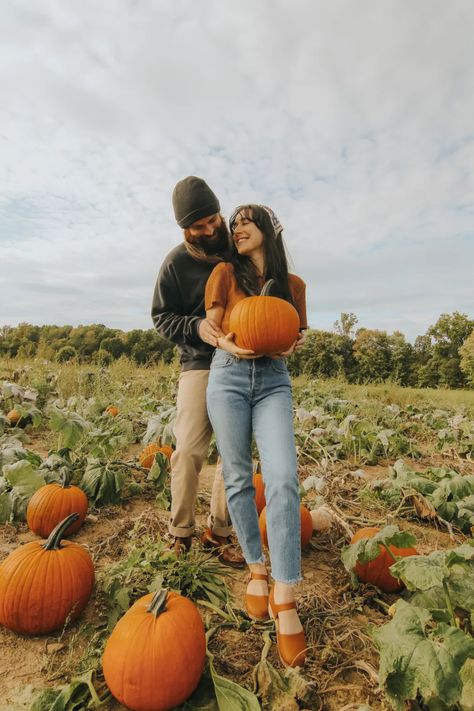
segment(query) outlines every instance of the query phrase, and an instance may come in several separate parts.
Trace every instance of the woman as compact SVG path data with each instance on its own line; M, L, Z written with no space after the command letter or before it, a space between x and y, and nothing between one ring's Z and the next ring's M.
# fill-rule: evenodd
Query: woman
M248 205L237 208L230 219L232 245L231 262L217 264L210 276L205 291L206 317L221 327L224 337L219 337L211 366L207 394L208 410L222 460L229 511L243 552L250 569L250 578L245 599L248 614L255 619L267 619L269 613L275 618L280 658L285 665L299 666L304 662L306 646L304 632L296 611L294 586L301 578L300 515L299 487L294 439L291 385L284 358L304 341L302 330L306 328L305 283L298 277L289 273L282 237L282 227L272 210L262 205ZM277 282L271 293L292 302L300 316L300 336L287 353L274 354L270 357L258 357L237 347L229 330L229 317L235 303L249 295L259 294L264 282L271 278ZM256 441L264 479L267 508L267 529L274 586L269 595L268 578L262 547L252 481L252 433Z

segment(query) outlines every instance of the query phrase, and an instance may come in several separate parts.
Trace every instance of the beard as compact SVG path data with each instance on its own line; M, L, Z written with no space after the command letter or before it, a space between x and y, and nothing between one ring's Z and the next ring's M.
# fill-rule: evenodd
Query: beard
M223 218L220 225L216 229L211 237L208 236L194 237L189 234L188 230L185 230L185 238L187 242L208 256L220 255L224 255L228 253L230 248L230 232Z

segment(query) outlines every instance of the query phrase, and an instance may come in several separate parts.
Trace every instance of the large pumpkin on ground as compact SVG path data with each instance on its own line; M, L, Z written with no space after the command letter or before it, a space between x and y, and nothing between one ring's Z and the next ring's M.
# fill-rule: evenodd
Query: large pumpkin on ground
M67 619L75 620L86 606L92 591L94 580L94 570L92 560L84 548L73 542L61 540L63 533L76 518L76 514L72 514L57 526L46 541L34 541L21 546L12 552L0 566L0 623L16 632L32 635L48 633L63 627Z
M395 561L384 546L380 544L380 554L375 559L364 564L357 563L354 570L361 581L372 584L381 590L388 593L398 592L402 590L404 586L402 581L393 577L390 572L389 568ZM365 527L356 532L351 540L351 545L361 539L373 537L381 529L374 527ZM389 549L395 558L400 557L405 557L413 555L418 555L418 551L414 548L399 548L390 544Z
M143 596L129 609L116 625L106 645L103 660L104 677L111 692L121 703L135 711L165 711L183 703L192 693L198 684L204 668L206 649L204 627L199 612L193 602L175 592L161 591Z
M275 280L271 279L264 286L260 295L247 297L238 302L234 307L230 316L229 326L230 332L235 332L235 342L238 347L251 350L258 355L268 355L287 351L298 338L300 323L299 315L293 305L281 298L268 295Z
M42 486L32 495L27 508L27 524L32 531L43 538L47 538L58 523L74 512L78 513L78 518L64 531L64 535L70 535L78 531L84 521L88 508L88 500L86 495L79 487L68 484L67 478L64 476L62 484L55 482Z
M313 530L313 524L310 512L303 504L300 505L301 527L301 549L305 548L311 538ZM267 526L266 521L266 505L260 514L259 521L260 532L264 546L268 548Z
M169 460L174 450L170 445L162 445L159 443L152 443L146 447L139 455L139 465L149 470L152 466L157 452L162 452Z
M258 463L256 468L253 474L253 485L255 489L255 501L258 515L260 515L261 512L266 505L265 494L265 486L261 470L260 463Z

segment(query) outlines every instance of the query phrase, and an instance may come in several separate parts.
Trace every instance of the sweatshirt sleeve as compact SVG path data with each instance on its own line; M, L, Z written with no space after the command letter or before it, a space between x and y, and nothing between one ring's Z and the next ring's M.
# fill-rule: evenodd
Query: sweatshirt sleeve
M219 263L212 271L206 284L205 293L205 309L207 311L215 306L219 306L225 309L227 304L227 298L229 287L229 273L227 263Z
M151 314L154 326L158 333L176 344L187 344L194 345L201 342L198 331L199 325L202 319L197 316L183 315L179 285L172 263L164 263L158 276L153 297Z

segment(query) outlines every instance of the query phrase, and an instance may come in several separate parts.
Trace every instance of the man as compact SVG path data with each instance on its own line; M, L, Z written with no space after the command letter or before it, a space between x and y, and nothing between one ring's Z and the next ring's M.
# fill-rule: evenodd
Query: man
M173 194L173 205L176 221L184 231L184 241L167 255L160 269L153 296L152 315L154 326L161 335L178 345L181 365L177 398L177 415L174 429L176 449L171 458L171 514L169 530L174 539L174 550L179 553L190 548L195 525L194 508L198 490L198 477L207 454L212 430L207 414L206 391L211 358L219 336L224 334L205 318L204 293L207 280L216 263L225 259L229 246L229 232L220 212L220 205L216 196L203 179L193 176L189 176L176 184ZM208 526L201 538L203 545L216 550L222 562L233 567L244 567L244 557L233 546L230 537L231 525L228 513L221 467L219 463L216 469L212 492Z

